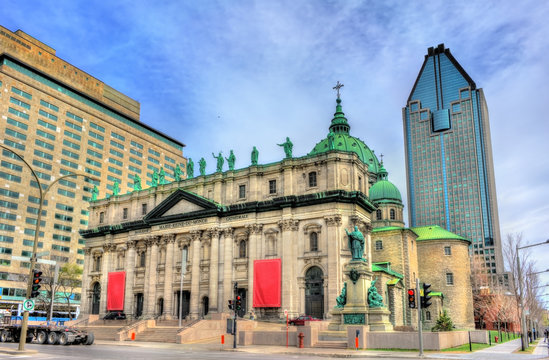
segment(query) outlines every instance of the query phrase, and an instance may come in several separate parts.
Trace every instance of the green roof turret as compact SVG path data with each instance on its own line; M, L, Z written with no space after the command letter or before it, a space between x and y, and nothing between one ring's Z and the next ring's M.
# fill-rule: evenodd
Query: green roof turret
M383 166L383 162L381 162L378 173L378 180L370 189L369 194L369 198L373 201L380 203L387 202L396 202L402 205L402 200L400 192L396 186L388 180L388 173Z
M333 88L337 90L336 111L330 125L328 136L315 145L309 155L316 155L327 152L332 150L356 153L362 162L368 165L368 169L370 173L377 174L379 169L379 162L373 151L360 139L350 135L350 126L342 110L341 101L339 90L344 85L339 83Z

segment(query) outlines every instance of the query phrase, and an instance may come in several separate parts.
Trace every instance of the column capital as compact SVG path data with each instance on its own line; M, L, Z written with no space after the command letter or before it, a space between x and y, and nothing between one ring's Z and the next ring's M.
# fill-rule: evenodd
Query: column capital
M84 254L86 255L90 255L92 251L92 249L88 247L85 247L84 250Z
M107 243L109 244L103 244L103 248L104 252L108 252L112 251L116 249L116 245L111 243Z
M350 222L353 227L358 226L360 231L364 234L367 234L371 232L372 228L371 224L369 223L364 219L356 215L352 215L354 216L349 217Z
M191 232L190 230L191 239L194 241L200 241L201 235L202 235L202 231L200 230L192 230Z
M137 240L133 239L131 239L126 242L128 249L135 249L137 245Z
M175 234L168 234L166 235L162 235L162 241L167 244L170 243L174 243L176 238Z
M287 220L282 220L278 222L279 227L284 231L297 231L298 229L299 220L291 219L285 219Z
M145 244L147 247L158 246L160 242L161 237L159 236L150 236L145 239Z
M223 231L223 235L226 237L232 237L234 233L234 228L224 228Z
M252 234L259 234L261 233L263 228L263 224L259 224L255 223L257 224L252 224L246 225L246 229Z
M328 227L329 226L340 226L342 221L342 218L340 214L335 214L333 215L325 216L324 219Z

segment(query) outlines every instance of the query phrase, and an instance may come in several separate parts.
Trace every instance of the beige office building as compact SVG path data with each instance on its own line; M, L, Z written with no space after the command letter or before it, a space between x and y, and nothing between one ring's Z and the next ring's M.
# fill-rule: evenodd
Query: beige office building
M79 235L79 230L87 228L89 203L94 186L98 186L99 198L112 193L116 182L121 194L132 191L135 174L141 178L143 189L151 185L153 172L164 169L167 181L173 181L176 165L185 170L186 161L182 152L184 144L140 122L140 104L87 73L58 57L54 49L18 29L15 33L0 26L0 144L2 148L0 175L0 307L7 307L24 299L26 283L21 281L21 274L28 274L30 262L12 260L12 256L31 256L39 204L38 184L27 166L11 152L19 154L31 165L44 188L63 175L74 173L86 174L100 181L82 177L62 179L53 186L45 198L38 246L39 252L50 252L43 258L54 260L60 263L73 262L84 265L83 249L85 242ZM80 299L77 293L75 304Z

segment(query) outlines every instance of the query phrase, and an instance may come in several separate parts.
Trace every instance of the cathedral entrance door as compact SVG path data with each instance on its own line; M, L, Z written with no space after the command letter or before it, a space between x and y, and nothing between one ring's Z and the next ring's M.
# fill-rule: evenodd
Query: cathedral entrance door
M324 296L323 292L324 288L323 283L323 273L320 268L315 266L307 270L305 278L305 309L306 315L308 315L321 319L323 318L324 308Z
M189 314L190 310L190 292L188 291L183 291L183 300L182 317L183 319ZM179 317L180 305L180 293L178 290L175 294L176 300L176 306L175 313L177 317Z
M94 314L99 314L101 289L100 283L98 282L96 283L95 283L93 288L92 303L92 309L91 313Z
M136 296L136 306L135 317L139 317L142 315L143 311L143 306L144 298L143 293L137 293Z

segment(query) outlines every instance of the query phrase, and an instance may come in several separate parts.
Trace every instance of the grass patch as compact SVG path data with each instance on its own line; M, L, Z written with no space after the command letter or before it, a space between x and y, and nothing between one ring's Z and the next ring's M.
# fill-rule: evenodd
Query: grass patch
M532 354L536 347L539 342L539 339L538 339L533 342L523 351L520 348L517 352L517 353L528 354Z
M494 345L495 343L495 338L497 335L498 339L498 343L501 343L513 340L520 337L520 335L517 336L517 335L511 332L507 333L502 331L500 334L497 330L490 330L489 332L492 344Z
M460 346L451 348L443 349L440 351L445 352L470 352L469 349L469 345L468 343ZM490 346L491 345L487 344L471 343L472 350L473 352L479 350L490 347Z

